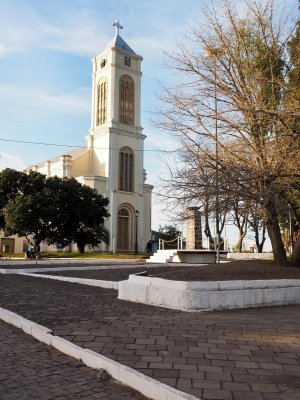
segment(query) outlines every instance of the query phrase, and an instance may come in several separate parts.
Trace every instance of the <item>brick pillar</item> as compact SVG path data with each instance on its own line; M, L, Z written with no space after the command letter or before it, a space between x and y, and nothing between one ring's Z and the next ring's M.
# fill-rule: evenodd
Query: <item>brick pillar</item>
M202 242L202 233L201 218L201 214L197 207L189 207L187 211L188 215L187 224L187 228L186 249L189 250L203 249Z

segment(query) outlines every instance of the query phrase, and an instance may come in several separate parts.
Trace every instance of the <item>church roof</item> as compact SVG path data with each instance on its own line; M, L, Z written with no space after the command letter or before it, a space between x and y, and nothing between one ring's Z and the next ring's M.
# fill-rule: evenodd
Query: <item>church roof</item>
M111 48L116 48L127 52L132 54L136 54L133 49L129 46L119 34L117 34L107 46L106 49Z
M49 161L52 163L58 162L63 155L67 155L72 157L73 160L79 157L88 150L87 147L80 147L65 153L59 155L49 159L47 161ZM42 162L32 165L26 168L25 170L29 170L33 167L43 168L41 167L45 166L45 163L46 161L43 161Z

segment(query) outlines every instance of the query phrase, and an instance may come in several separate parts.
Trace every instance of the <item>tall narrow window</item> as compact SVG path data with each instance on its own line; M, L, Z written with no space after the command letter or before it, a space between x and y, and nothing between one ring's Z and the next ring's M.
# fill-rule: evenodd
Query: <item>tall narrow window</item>
M133 185L134 163L134 157L133 153L131 149L126 147L121 149L119 155L119 190L122 191L133 192Z
M99 125L104 124L107 120L107 83L106 79L101 79L99 83L98 84L98 108L97 121L97 125Z
M132 79L128 76L123 76L120 78L119 101L119 122L130 125L134 125L134 83Z

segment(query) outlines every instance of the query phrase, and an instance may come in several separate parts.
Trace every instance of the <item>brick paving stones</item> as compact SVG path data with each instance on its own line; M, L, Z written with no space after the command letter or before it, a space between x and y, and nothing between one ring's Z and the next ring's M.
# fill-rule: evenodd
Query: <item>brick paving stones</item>
M182 264L180 265L172 264L161 266L156 266L151 268L151 264L146 264L142 269L148 271L149 275L166 279L185 281L197 281L232 280L275 279L300 279L300 268L287 267L283 268L274 264L271 260L242 260L227 263L204 265L188 265ZM87 278L111 280L116 280L127 279L129 270L125 271L120 268L119 270L93 271L67 271L56 273L60 275ZM140 272L141 269L133 269L130 273Z
M0 396L1 400L51 400L68 399L72 400L87 399L92 400L96 399L119 400L146 400L143 396L130 389L119 384L115 381L95 370L91 370L79 362L69 357L62 354L56 350L41 343L17 329L0 321Z
M192 267L188 267L176 266L168 267L156 267L158 266L152 267L147 265L142 267L134 268L125 268L127 269L118 268L117 270L111 269L100 270L72 271L49 271L41 274L49 275L53 275L69 277L74 277L90 279L97 279L102 280L115 281L126 280L130 274L133 274L144 271L148 271L149 275L153 275L164 272L169 270L174 272L178 271L182 271L182 269L188 269Z
M12 275L0 277L0 305L38 323L53 329L54 334L61 336L85 348L89 348L121 363L134 368L158 380L203 399L257 400L300 400L300 305L291 306L204 313L189 313L122 301L118 300L116 291L42 279Z

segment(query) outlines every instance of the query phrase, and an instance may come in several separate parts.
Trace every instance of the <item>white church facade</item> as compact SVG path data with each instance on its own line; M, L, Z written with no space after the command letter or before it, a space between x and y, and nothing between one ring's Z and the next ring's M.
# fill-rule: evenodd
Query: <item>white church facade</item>
M79 148L70 152L30 167L26 171L34 170L49 176L74 177L81 183L96 189L100 194L109 199L108 209L110 216L107 222L107 227L110 233L110 245L101 244L96 250L113 252L134 251L137 243L138 251L143 251L147 242L151 237L151 204L152 186L145 183L146 177L143 162L145 136L141 124L141 67L142 57L134 52L119 34L120 25L118 20L114 25L116 29L116 35L101 53L92 59L93 70L91 128L87 137L87 147ZM41 250L51 250L47 246L43 245ZM78 250L74 244L69 250Z

